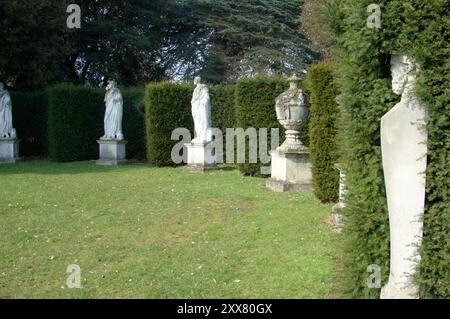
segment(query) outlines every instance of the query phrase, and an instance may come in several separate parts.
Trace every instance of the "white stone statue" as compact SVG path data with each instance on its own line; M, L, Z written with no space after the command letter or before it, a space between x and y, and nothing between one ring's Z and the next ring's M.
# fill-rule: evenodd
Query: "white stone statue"
M0 82L0 139L15 139L16 135L15 131L12 125L12 104L9 92L4 88L4 84Z
M100 140L118 140L120 141L124 139L124 136L122 132L123 105L123 98L121 93L117 86L115 81L109 81L106 88L107 92L104 101L106 105L106 108L104 120L104 126L105 134Z
M196 76L194 83L196 86L191 103L192 107L192 115L194 120L195 130L195 137L192 143L206 143L212 141L211 120L211 103L210 99L209 90L207 86L201 83L201 78Z
M401 96L401 101L382 118L381 127L382 153L389 214L391 255L390 262L390 275L388 284L382 289L381 298L386 299L403 299L418 298L418 290L413 281L420 258L419 249L422 243L423 231L423 219L425 204L427 153L426 107L416 96L415 89L419 67L412 59L404 55L395 55L392 60L392 86L395 93Z

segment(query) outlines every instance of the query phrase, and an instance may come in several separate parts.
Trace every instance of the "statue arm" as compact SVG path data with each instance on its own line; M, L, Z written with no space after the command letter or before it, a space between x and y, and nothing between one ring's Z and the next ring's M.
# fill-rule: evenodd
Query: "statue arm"
M12 102L9 92L6 92L6 107L10 109L12 109Z
M193 96L191 101L191 105L192 104L196 103L199 99L200 98L199 93L199 91L197 87L194 91Z
M115 97L115 100L116 102L121 104L122 106L123 104L123 97L120 91L121 90L117 90Z
M117 89L112 92L110 98L109 96L109 101L110 101L114 104L112 105L116 105L118 104L123 105L123 97L120 91L120 90Z

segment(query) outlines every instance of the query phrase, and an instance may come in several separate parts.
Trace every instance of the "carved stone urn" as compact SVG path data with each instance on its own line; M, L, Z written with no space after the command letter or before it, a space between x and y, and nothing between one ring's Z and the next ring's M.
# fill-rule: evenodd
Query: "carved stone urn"
M306 95L298 86L300 79L295 75L289 79L290 83L290 88L276 99L276 110L277 118L282 126L286 129L286 139L284 143L271 153L272 162L271 171L271 178L267 181L266 186L274 191L281 192L295 190L312 189L312 181L311 164L309 158L309 151L300 139L300 131L301 125L305 123L309 117L310 111L308 99Z
M290 83L290 87L289 90L281 94L276 100L276 108L277 118L280 123L286 130L286 140L280 148L280 149L288 152L303 151L307 149L300 139L300 131L301 125L305 123L309 117L310 111L308 97L298 86L300 80L294 73L294 76L288 79Z

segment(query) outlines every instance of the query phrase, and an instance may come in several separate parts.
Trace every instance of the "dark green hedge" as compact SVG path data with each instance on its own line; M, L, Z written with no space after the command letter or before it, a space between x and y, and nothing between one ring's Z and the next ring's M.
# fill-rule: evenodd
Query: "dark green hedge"
M379 290L367 288L367 265L378 264L383 268L382 280L385 285L389 274L389 225L380 146L380 118L400 100L391 91L390 58L393 53L404 52L414 58L420 64L421 70L417 93L428 106L429 153L427 173L427 199L424 223L424 241L421 251L422 260L417 280L422 298L450 298L450 292L450 228L450 180L449 176L450 158L450 101L449 82L450 66L449 55L450 21L448 17L448 1L442 0L425 1L419 0L382 0L377 2L382 8L382 29L367 29L367 6L373 1L367 0L344 0L336 12L341 22L336 27L338 46L338 78L343 98L342 154L347 172L347 184L349 191L347 198L348 208L344 211L346 227L344 231L345 241L344 273L345 277L344 286L350 297L379 297Z
M235 85L217 85L210 87L210 91L212 108L212 122L214 127L220 129L224 135L224 140L226 135L226 128L233 128L235 124L235 114L234 105Z
M184 128L189 129L193 135L193 122L190 105L193 89L193 85L162 82L164 83L149 84L146 89L145 100L147 143L147 157L150 163L157 166L174 166L171 156L172 149L179 141L171 141L171 135L174 129L179 128Z
M60 162L66 162L97 159L99 155L97 140L104 134L103 121L105 109L104 98L105 93L104 89L96 89L83 86L76 86L68 84L61 84L48 89L49 100L48 123L49 145L49 155L52 160ZM143 100L144 90L140 88L121 88L124 100L123 129L125 138L128 142L127 147L127 159L145 159L146 149L144 116L141 105Z
M336 98L338 94L338 89L334 82L333 76L334 66L333 62L321 62L309 68L309 73L307 79L308 90L311 100L311 115L309 125L309 131L311 158L314 188L314 192L318 199L324 202L337 202L339 194L339 173L335 166L338 160L336 134L337 136L337 120L339 113Z
M284 138L284 131L276 119L275 104L275 98L289 87L286 80L275 78L258 78L240 80L236 85L224 85L210 86L212 109L212 121L213 127L221 129L224 135L224 149L226 145L226 128L268 128L270 133L270 128L280 128L281 136L281 142ZM193 123L190 103L194 87L187 84L165 83L152 83L147 86L145 101L147 133L147 147L148 157L151 163L158 166L173 166L174 164L171 159L171 150L178 141L171 141L172 131L176 128L188 128L193 136ZM245 164L240 166L241 172L246 175L260 175L261 164ZM304 141L308 145L308 135L307 126L302 128Z
M145 101L147 132L147 145L148 157L151 163L158 166L174 166L171 157L171 151L173 147L179 141L172 141L171 138L172 131L176 128L185 128L190 130L192 138L194 134L194 126L191 111L191 102L194 86L188 84L184 84L166 83L148 84L146 94ZM213 127L221 129L225 138L226 128L230 128L234 127L234 95L235 89L233 85L217 85L209 87L211 98L212 109L211 114Z
M84 86L77 86L66 84L61 84L50 88L49 93L48 127L49 145L49 154L51 159L58 162L68 162L75 161L90 160L98 158L98 145L96 142L103 133L103 129L104 103L103 105L104 92L99 89L95 89Z
M124 101L123 130L125 138L128 142L126 151L128 159L145 160L146 158L146 145L145 122L144 108L143 104L145 91L144 88L124 88L122 91Z
M282 143L284 138L284 130L277 120L275 108L275 100L280 94L288 89L288 84L285 80L277 78L267 78L246 79L241 80L236 84L235 105L236 127L245 129L253 127L257 129L262 128L267 128L269 133L268 140L268 149L270 149L270 130L273 128L280 128L280 143ZM245 175L257 176L261 175L262 163L252 164L248 163L248 153L246 158L247 163L238 165L241 173ZM246 148L246 152L248 152L249 146L247 142Z
M47 106L48 100L46 91L24 92L26 91L17 91L15 92L11 92L11 96L13 108L13 124L17 131L18 136L21 141L20 144L20 157L32 157L36 156L40 157L44 157L48 155L47 130Z

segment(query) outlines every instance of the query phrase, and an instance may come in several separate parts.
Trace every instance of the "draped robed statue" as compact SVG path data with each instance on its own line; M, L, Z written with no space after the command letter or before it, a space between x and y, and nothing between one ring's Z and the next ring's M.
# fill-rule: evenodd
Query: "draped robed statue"
M192 143L204 143L211 142L212 140L211 128L212 124L211 119L211 103L208 86L201 84L201 78L196 76L194 83L196 86L191 103L192 107L192 115L194 120L195 130L195 137Z
M124 139L124 136L122 130L123 106L123 98L121 93L117 86L116 81L109 81L106 88L107 92L104 101L106 105L106 109L104 119L104 128L105 134L100 140L118 140L120 141Z
M9 92L4 88L4 84L0 82L0 139L12 139L16 138L15 134L15 130L13 129L12 122L12 104Z

